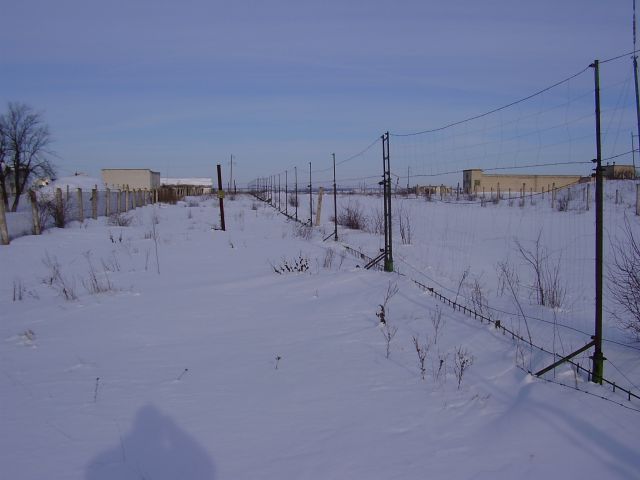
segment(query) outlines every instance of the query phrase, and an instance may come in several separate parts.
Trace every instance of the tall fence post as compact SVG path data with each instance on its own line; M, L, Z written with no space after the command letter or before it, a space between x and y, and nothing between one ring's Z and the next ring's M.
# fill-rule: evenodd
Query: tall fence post
M9 245L10 241L9 237L8 228L6 220L6 214L4 200L3 201L4 195L0 195L0 240L0 244L5 245ZM2 187L0 187L0 194L2 193Z
M77 188L77 200L78 206L77 204L78 212L78 221L83 223L84 219L83 198L82 194L82 190L81 188Z
M309 204L310 208L309 215L309 226L312 226L313 218L313 205L312 184L312 164L313 163L309 162Z
M298 218L298 183L297 170L297 166L295 166L294 169L294 184L295 212L295 219L297 222Z
M387 272L394 272L393 262L392 233L391 179L390 166L390 157L389 132L386 132L382 137L383 159L383 179L384 195L385 233L384 270Z
M66 218L65 205L63 201L62 191L60 188L56 188L55 196L56 206L56 216L55 221L56 227L61 228L65 227Z
M336 170L335 153L332 154L333 162L333 189L334 211L334 241L338 241L337 216L337 195L336 174Z
M96 220L98 215L98 193L97 184L92 191L92 195L91 199L92 205L92 217L95 221Z
M316 217L315 226L320 226L321 217L322 201L323 197L324 189L323 187L319 187L318 192L318 197L316 211Z
M640 216L640 184L636 184L636 215L639 216Z
M226 229L225 223L224 208L224 201L223 203L224 196L224 192L222 184L222 180L221 165L217 163L217 169L218 191L219 202L220 214L221 228L224 232Z
M129 203L130 192L128 184L125 189L125 199L124 210L126 213L129 209L129 207L130 201Z
M29 199L31 204L32 213L33 229L33 235L40 235L41 231L40 216L39 211L36 192L31 188L28 192Z
M111 193L111 192L108 186L105 191L105 216L108 217L110 216Z

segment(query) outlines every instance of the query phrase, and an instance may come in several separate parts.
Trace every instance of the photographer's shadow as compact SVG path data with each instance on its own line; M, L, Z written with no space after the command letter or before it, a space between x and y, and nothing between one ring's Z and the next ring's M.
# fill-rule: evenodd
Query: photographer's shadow
M193 480L210 480L214 478L214 465L208 454L197 442L181 429L168 417L152 406L145 406L138 411L131 431L119 439L117 445L94 458L86 468L86 480L119 480L147 478L155 480L185 478Z

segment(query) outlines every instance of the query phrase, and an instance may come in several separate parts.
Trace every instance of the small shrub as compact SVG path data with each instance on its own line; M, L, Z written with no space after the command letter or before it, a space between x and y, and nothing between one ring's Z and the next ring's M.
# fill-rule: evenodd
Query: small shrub
M72 301L77 299L75 292L75 288L74 284L62 275L60 264L55 257L49 256L48 252L45 252L45 258L43 259L43 263L49 270L47 277L45 279L45 283L57 290L60 295L67 301Z
M413 336L412 338L414 346L417 356L418 360L418 364L422 380L425 380L426 372L426 368L425 364L427 355L429 348L428 343L420 344L418 336Z
M476 312L488 318L491 318L490 312L488 307L488 303L485 295L482 289L479 279L475 278L473 286L471 292L471 301L472 309Z
M367 227L366 231L373 234L382 235L384 234L384 212L380 209L376 209L373 214L370 218L370 222L367 222Z
M434 329L434 339L433 341L436 345L437 340L440 335L446 324L446 320L442 315L442 311L441 307L437 305L430 315L431 322Z
M385 339L386 345L386 356L387 360L390 356L390 345L392 340L397 332L397 327L391 326L387 323L384 323L383 327L381 331L382 334Z
M392 298L398 293L399 289L397 284L389 282L388 286L383 303L379 305L379 310L376 314L381 324L386 324L387 307L388 301Z
M558 196L556 200L557 202L557 210L561 212L570 210L569 209L570 202L570 198L568 195Z
M131 225L132 221L132 217L124 213L113 213L109 216L108 223L109 225L123 227L127 227Z
M534 277L534 282L533 287L536 293L536 298L539 305L555 308L561 307L565 297L565 290L562 286L560 276L560 259L553 260L546 248L541 245L542 230L540 230L533 249L527 249L516 239L515 243L521 256L530 267Z
M294 236L306 240L311 240L313 232L313 228L308 224L304 224L296 223L293 228L293 232Z
M37 201L41 227L46 228L52 224L58 228L64 228L69 218L71 209L71 204L65 201L63 196L61 204L58 204L54 196L45 194L39 196Z
M359 204L358 203L354 203L348 205L342 209L337 218L337 223L342 226L356 230L364 230L366 226L366 217Z
M284 257L280 265L271 265L275 273L279 274L294 273L300 273L305 272L309 270L309 259L299 254L300 255L296 258L290 260L285 258Z
M330 269L332 266L335 255L335 250L331 248L327 248L329 249L326 249L324 258L323 263L323 267L326 269Z
M456 377L457 381L458 389L460 388L461 384L464 374L473 363L474 359L473 356L469 354L467 350L462 347L457 347L454 357L454 373Z
M89 266L89 275L87 280L82 279L82 283L86 290L91 294L96 294L105 293L113 290L111 283L106 272L103 272L104 280L98 277L92 262L91 259L91 254L88 250L84 255Z
M402 202L396 211L396 215L399 220L398 224L402 243L403 245L407 245L411 244L412 240L411 219L409 212L405 210Z
M289 206L294 207L298 207L299 205L299 200L295 194L296 193L291 193L290 195L289 193L288 202Z

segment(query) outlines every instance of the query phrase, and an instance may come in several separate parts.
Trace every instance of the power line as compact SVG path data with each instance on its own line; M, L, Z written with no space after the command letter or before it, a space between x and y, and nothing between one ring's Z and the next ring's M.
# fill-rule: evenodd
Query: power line
M495 171L504 170L519 169L540 167L551 166L556 166L578 164L590 164L593 162L589 161L575 161L561 162L543 163L523 165L516 166L502 167L496 167L483 169L483 171ZM412 177L433 177L446 175L463 173L464 169L460 170L454 170L450 171L431 174L412 174ZM625 155L632 152L627 152L625 153L618 156ZM610 158L616 158L615 156Z
M359 152L343 160L336 162L336 166L344 164L362 155L368 151L376 144L380 141L380 138L377 138L365 148ZM332 170L333 166L323 169L315 170L311 173L320 173Z
M570 81L586 72L591 67L587 66L582 70L558 82L523 98L481 114L474 116L436 128L405 134L398 134L392 133L389 135L396 137L403 137L421 135L421 134L438 132L449 128L481 118L506 109L531 99L554 88Z
M604 60L600 60L599 63L602 64L617 60L639 52L640 50L634 50L627 53L610 58Z

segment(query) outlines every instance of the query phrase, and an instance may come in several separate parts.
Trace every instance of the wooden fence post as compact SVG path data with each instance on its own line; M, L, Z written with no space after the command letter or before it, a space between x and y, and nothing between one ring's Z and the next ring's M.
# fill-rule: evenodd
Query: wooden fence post
M130 201L129 203L130 191L128 186L126 186L125 189L125 206L124 210L126 213L129 209Z
M316 217L315 226L319 226L320 225L321 217L322 201L323 197L324 189L323 187L319 187L318 192L318 199L317 204Z
M78 210L78 221L83 222L84 220L83 199L82 194L82 190L81 188L77 188L77 192Z
M0 244L5 245L9 245L10 241L8 232L8 228L6 220L5 203L4 205L3 195L0 195ZM2 192L2 188L0 186L0 193Z
M98 193L97 184L92 191L92 195L91 199L92 203L92 217L95 221L97 219L98 209Z
M552 183L551 203L551 208L554 209L555 209L556 192L555 183Z
M636 184L636 215L639 216L640 216L640 184Z
M41 235L41 228L39 211L36 192L32 188L28 192L32 210L33 232L34 235Z
M66 218L65 205L63 202L62 191L60 188L56 188L55 198L56 202L56 216L55 221L56 227L60 228L64 228L65 224L67 220Z
M105 193L105 216L108 217L110 216L110 208L111 196L111 192L109 188L107 186Z
M132 197L132 209L134 209L137 207L137 203L136 199L137 193L136 189L134 188L132 192L131 199Z

